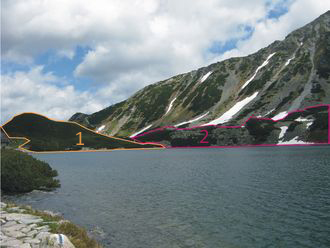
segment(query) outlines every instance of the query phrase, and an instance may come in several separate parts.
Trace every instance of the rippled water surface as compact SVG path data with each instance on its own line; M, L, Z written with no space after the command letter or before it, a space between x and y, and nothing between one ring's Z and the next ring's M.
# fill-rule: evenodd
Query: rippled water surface
M330 147L268 147L263 148L217 149L180 149L145 151L125 151L89 153L43 154L34 156L49 163L52 167L58 170L62 186L58 191L51 193L36 192L13 198L16 202L29 204L39 209L47 209L62 213L66 218L93 231L106 247L144 248L153 247L314 247L329 247L330 243Z

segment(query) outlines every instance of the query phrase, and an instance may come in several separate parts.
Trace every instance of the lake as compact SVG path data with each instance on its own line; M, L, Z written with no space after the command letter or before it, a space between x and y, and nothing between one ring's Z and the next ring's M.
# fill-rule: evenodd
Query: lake
M92 231L105 247L133 248L164 247L254 247L330 247L330 146L318 147L272 147L217 149L208 148L202 149L179 149L82 153L48 154L39 154L34 156L49 163L58 172L62 187L56 191L48 193L36 191L22 196L10 198L17 203L28 204L38 209L46 209L61 213L67 219Z

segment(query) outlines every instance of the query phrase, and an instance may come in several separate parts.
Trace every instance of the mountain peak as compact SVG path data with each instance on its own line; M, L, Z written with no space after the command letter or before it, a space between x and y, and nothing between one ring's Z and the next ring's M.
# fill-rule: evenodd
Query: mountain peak
M301 28L294 31L282 41L276 41L255 53L245 57L233 58L212 64L208 66L147 86L128 99L91 115L85 115L79 114L74 116L70 119L89 126L96 130L100 129L106 134L126 136L156 128L167 126L188 127L202 125L209 123L239 125L248 119L252 114L263 117L274 117L290 111L320 104L330 103L330 10L317 19Z

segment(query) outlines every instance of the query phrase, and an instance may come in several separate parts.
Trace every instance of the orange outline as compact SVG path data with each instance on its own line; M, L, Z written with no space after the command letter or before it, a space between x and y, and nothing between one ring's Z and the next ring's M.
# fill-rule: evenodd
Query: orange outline
M0 127L9 138L14 139L22 139L26 140L26 142L18 146L18 149L29 152L34 153L55 153L76 152L107 152L115 150L156 150L163 149L167 148L164 145L156 143L150 142L145 142L145 143L127 140L125 139L115 137L102 134L88 128L78 123L71 121L65 121L52 119L46 116L33 112L25 112L23 113L14 115L13 117L2 125ZM111 138L136 144L143 145L148 145L148 144L152 145L159 146L159 148L155 147L156 148L117 148L109 149L87 150L81 150L59 151L34 151L24 148L23 146L32 141L25 137L13 137L9 136L7 132L5 130L4 126L18 116L22 115L24 114L33 114L44 117L45 118L52 121L59 122L75 124L87 130L95 133L96 134L101 135L108 138Z

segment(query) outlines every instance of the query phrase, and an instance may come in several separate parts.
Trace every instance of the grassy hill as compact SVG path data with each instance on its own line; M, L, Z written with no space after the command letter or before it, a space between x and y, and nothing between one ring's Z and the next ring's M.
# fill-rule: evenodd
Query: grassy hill
M123 139L101 135L78 124L73 122L55 121L34 113L23 113L15 117L3 126L3 128L10 137L18 137L27 138L29 141L22 147L32 151L72 151L85 150L108 149L128 149L151 148L163 148L159 145L149 144L143 144ZM77 145L79 142L79 137L78 133L81 133L81 142L85 145Z

